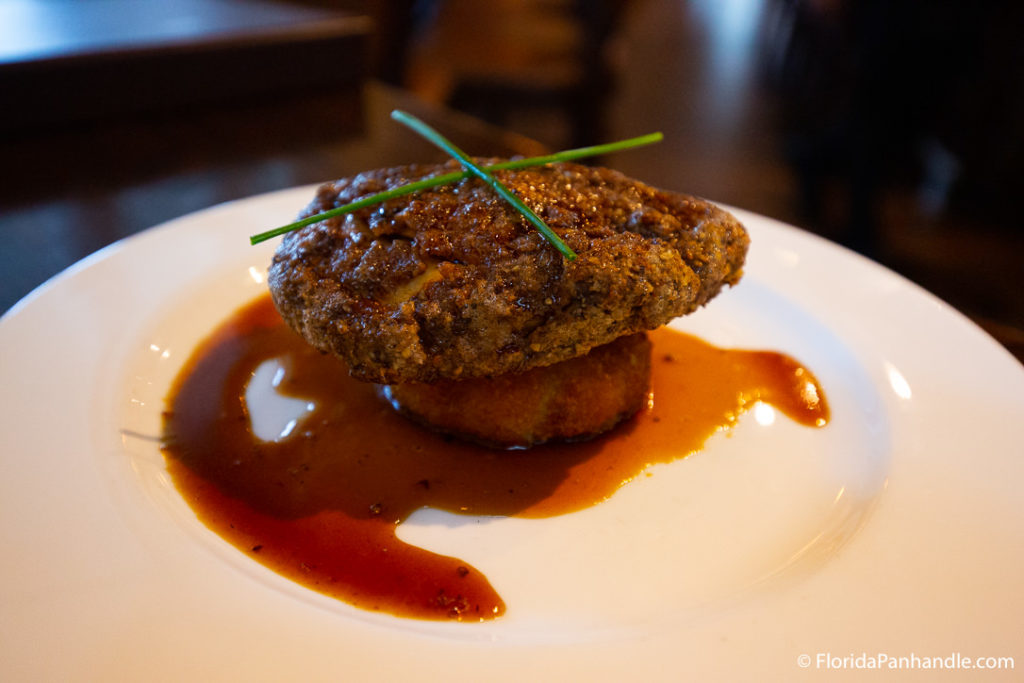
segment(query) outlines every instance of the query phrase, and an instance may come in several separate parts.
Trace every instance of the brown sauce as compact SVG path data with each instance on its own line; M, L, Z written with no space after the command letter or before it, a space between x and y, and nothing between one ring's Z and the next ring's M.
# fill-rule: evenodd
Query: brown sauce
M652 398L644 411L606 436L586 443L546 445L523 451L493 451L442 437L409 422L378 398L374 386L351 379L339 361L315 351L284 325L266 296L237 312L197 350L173 387L165 417L164 449L169 469L179 490L207 526L257 561L304 586L362 608L413 618L483 620L502 615L506 605L481 573L458 558L440 556L396 539L396 526L424 505L463 514L544 517L567 513L599 503L652 464L672 462L698 450L713 433L732 424L744 409L759 400L772 404L800 424L822 426L829 420L825 397L811 373L789 357L773 352L724 350L665 328L652 332ZM279 391L314 401L318 407L287 439L265 443L252 435L243 397L250 375L263 360L285 357L288 374Z

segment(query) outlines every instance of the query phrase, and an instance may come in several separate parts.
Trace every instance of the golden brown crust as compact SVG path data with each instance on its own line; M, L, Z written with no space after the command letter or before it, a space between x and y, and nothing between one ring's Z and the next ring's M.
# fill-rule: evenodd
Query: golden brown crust
M444 378L489 377L564 361L621 336L653 328L696 309L740 277L749 238L734 217L703 200L652 188L613 171L570 164L496 173L580 255L574 262L566 260L517 213L478 180L468 179L306 227L285 237L273 260L269 278L274 301L286 321L316 347L342 357L357 378L380 383L431 382ZM306 212L307 216L423 177L454 170L450 165L383 169L322 186Z
M385 388L385 396L400 411L433 429L492 447L507 448L524 448L550 441L580 440L593 437L608 431L643 407L649 395L651 345L643 333L623 337L570 360L516 374L460 381L444 380L431 384L399 384Z

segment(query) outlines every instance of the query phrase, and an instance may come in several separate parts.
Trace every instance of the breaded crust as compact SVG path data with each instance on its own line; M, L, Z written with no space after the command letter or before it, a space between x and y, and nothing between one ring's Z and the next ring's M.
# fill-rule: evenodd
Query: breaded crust
M478 179L466 179L305 227L286 236L274 256L268 279L276 306L288 324L315 347L343 358L356 378L386 384L495 376L565 361L625 335L657 327L706 303L724 286L739 280L748 244L747 232L734 217L706 201L649 187L612 170L569 164L494 173L579 254L575 261L565 259L524 218ZM302 215L311 215L421 178L458 169L454 164L382 169L324 185Z
M602 434L638 412L649 397L651 344L642 332L617 339L586 354L560 363L496 377L464 380L442 380L432 384L404 383L383 388L384 395L396 409L430 428L491 447L504 448L526 448L550 441L583 440Z

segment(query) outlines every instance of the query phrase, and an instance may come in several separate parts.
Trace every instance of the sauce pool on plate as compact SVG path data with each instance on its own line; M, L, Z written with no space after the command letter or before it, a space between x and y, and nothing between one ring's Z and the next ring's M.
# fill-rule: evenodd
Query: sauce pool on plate
M350 378L343 363L312 348L282 322L267 295L236 312L197 349L173 385L164 417L163 449L172 480L206 526L255 560L302 585L361 608L422 619L487 620L503 615L506 605L481 572L460 559L438 555L398 540L396 526L424 505L461 514L546 517L572 512L601 502L652 464L672 462L699 450L712 434L734 423L739 414L759 401L770 403L801 425L823 426L830 417L825 396L811 372L783 353L720 349L666 327L652 332L652 395L642 412L602 437L583 443L541 445L525 451L495 451L438 435L398 415L373 386ZM276 358L286 370L277 390L315 405L287 437L266 442L254 435L244 394L257 366Z

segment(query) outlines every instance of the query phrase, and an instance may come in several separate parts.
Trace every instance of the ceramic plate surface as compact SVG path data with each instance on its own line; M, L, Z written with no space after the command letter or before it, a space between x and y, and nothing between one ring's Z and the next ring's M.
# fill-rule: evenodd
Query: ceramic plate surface
M40 287L0 320L2 431L0 435L0 674L6 680L447 680L460 675L480 680L777 679L843 673L856 678L871 661L902 679L929 675L928 664L964 669L966 659L1001 666L984 680L1015 676L1006 657L1023 667L1024 552L1024 367L956 311L900 277L835 245L763 217L736 210L753 237L744 281L698 313L672 324L718 345L784 351L811 367L827 392L834 419L823 429L802 428L766 407L745 413L736 427L713 437L702 452L639 476L601 505L550 519L467 517L424 508L401 525L398 536L409 543L465 559L484 572L509 606L506 616L482 625L423 622L366 612L307 590L252 562L201 525L169 480L157 440L168 386L198 343L234 310L266 292L265 275L274 244L248 247L248 235L288 221L313 193L301 187L215 207L111 245Z

